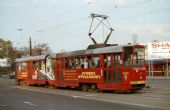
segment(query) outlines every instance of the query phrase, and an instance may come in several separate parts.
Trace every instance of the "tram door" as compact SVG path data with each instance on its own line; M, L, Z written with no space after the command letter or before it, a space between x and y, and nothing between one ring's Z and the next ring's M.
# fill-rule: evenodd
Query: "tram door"
M104 82L108 84L111 83L119 83L121 82L122 74L121 76L122 71L121 73L122 60L121 53L117 53L113 54L108 54L104 55Z
M56 66L57 78L59 86L65 85L64 84L64 60L60 58L61 59L56 59Z
M122 80L122 70L121 69L123 60L122 62L122 54L121 53L117 53L113 55L113 60L112 58L113 66L113 82L117 84L119 84Z
M104 57L104 82L108 84L109 83L111 83L111 79L113 74L111 72L111 64L112 66L111 60L113 55L111 54L105 54Z

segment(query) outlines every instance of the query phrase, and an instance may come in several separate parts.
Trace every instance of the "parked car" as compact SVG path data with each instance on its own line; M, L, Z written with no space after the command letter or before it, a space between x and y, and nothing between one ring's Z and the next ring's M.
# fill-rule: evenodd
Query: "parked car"
M12 79L16 78L15 77L15 72L13 72L9 74L9 78Z

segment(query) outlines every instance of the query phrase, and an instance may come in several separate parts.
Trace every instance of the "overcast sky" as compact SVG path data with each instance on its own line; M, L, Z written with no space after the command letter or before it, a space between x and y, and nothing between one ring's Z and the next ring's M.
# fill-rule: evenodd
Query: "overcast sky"
M14 46L19 47L28 46L28 42L30 35L34 45L38 43L48 43L53 52L57 52L63 50L68 51L75 50L86 49L89 44L92 44L92 42L88 36L89 27L90 27L91 18L89 17L91 13L103 14L109 16L109 20L111 25L115 30L109 40L109 43L126 44L133 41L133 36L136 35L137 42L143 43L150 42L154 40L163 41L170 41L170 0L0 0L0 38L12 41ZM103 28L102 26L95 32L94 37L98 43L103 42L104 37L102 36L107 34L107 28Z

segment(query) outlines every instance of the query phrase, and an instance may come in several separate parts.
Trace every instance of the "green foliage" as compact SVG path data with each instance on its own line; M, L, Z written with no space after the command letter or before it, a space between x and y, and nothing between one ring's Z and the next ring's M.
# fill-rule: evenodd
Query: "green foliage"
M27 56L29 55L29 51L30 51L28 46L27 45L24 47L18 48L14 48L11 41L9 40L5 40L1 38L0 39L0 58L9 58L14 60L15 59L23 56ZM35 45L32 50L33 56L45 54L47 54L51 53L51 51L48 45L49 44L44 43L40 43L36 45Z
M13 51L12 42L9 40L6 41L0 38L0 58L11 58L12 57L11 53L13 53Z

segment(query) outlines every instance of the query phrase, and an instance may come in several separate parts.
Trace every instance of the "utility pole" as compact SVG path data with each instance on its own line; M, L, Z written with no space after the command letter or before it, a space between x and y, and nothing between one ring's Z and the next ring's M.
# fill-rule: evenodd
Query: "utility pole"
M30 56L32 56L32 45L31 36L29 39L29 44L30 52Z

